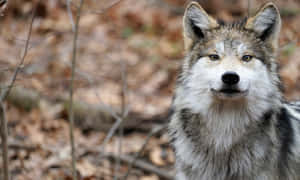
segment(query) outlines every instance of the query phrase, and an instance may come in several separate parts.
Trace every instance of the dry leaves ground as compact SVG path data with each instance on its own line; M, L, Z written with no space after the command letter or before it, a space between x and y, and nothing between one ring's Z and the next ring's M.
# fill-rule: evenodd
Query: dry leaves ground
M125 133L122 143L122 154L132 157L139 151L152 128L164 124L166 113L171 101L171 97L177 70L183 56L183 45L181 37L181 23L183 8L186 1L182 0L155 0L147 1L123 0L119 2L107 0L102 1L90 0L85 0L79 33L78 56L75 86L75 100L80 102L79 124L75 130L77 165L78 173L81 178L86 180L97 179L113 179L114 175L121 176L125 174L128 168L127 163L122 162L119 172L115 172L116 160L110 156L101 156L101 145L109 128L104 131L96 131L91 129L104 125L103 118L96 113L98 106L109 105L120 114L122 107L122 86L121 75L122 63L126 63L127 83L126 106L129 110L129 121L124 123ZM38 6L29 52L24 66L15 86L28 96L25 90L33 91L30 95L34 101L17 97L21 103L12 98L7 102L10 152L9 150L10 168L13 179L20 180L43 179L71 179L69 138L67 116L65 105L61 100L67 97L71 71L72 27L66 7L66 1L50 0L41 2ZM1 56L0 61L0 81L3 86L7 82L20 58L21 53L24 47L31 12L35 1L29 0L12 0L0 21L1 30L0 41ZM280 41L282 47L279 62L281 66L280 72L286 88L285 96L289 99L295 99L300 97L300 44L298 40L300 36L300 3L293 1L277 1L283 16L283 28ZM173 174L174 154L170 147L164 130L151 138L140 158L145 162L156 166L168 173ZM211 13L226 20L231 20L247 14L247 1L229 1L215 0L209 1L201 0L204 7ZM139 179L148 180L163 179L156 174L140 168L133 168L128 179ZM106 153L118 153L117 144L119 137L114 135L105 148ZM252 2L251 9L255 9L263 1L257 0ZM77 0L72 0L72 10L74 16ZM108 125L112 124L108 119ZM2 164L0 159L0 169Z

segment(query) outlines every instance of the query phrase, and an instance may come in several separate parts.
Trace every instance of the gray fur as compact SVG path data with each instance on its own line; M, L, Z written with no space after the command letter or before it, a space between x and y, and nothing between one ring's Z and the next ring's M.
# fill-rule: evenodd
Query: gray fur
M285 103L281 91L281 83L278 75L276 59L277 51L277 40L280 27L274 26L269 22L280 22L280 17L275 6L267 3L254 18L237 23L214 26L202 32L204 36L196 39L189 39L192 43L183 62L182 69L178 79L173 102L171 120L169 126L169 132L176 155L176 180L300 180L300 102ZM212 74L203 74L196 69L202 66L200 61L207 61L206 56L212 51L220 55L223 70L234 70L240 74L242 81L244 77L250 79L251 83L249 89L249 94L245 97L235 100L220 99L211 94L211 90L204 79L210 79L204 76L219 76L213 73L217 65L207 66ZM254 64L241 64L238 59L247 52L251 52L255 58L255 64L260 64L257 74L263 74L264 76L251 73L243 77L243 71L239 71L240 66L246 69L252 69ZM262 31L258 33L256 29L266 24L272 25L264 27L271 30L265 39L260 37ZM186 11L198 12L189 5ZM201 30L201 17L198 21L194 20ZM186 12L185 20L195 15L188 17L190 12ZM191 25L184 22L184 26ZM186 33L184 37L190 37ZM274 38L270 42L269 38ZM202 12L201 7L197 5ZM191 27L184 27L190 29Z

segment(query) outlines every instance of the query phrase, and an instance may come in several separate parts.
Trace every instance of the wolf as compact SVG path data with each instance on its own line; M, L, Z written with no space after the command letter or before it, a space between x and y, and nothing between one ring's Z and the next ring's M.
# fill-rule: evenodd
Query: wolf
M171 107L171 114L169 124L169 135L175 151L176 159L176 180L300 180L300 101L288 102L283 98L282 85L278 71L278 67L276 58L278 53L278 42L281 25L281 19L278 9L274 3L270 2L264 5L252 16L233 23L219 22L209 15L205 11L197 2L192 2L187 5L183 19L183 31L185 51L186 55L182 63L181 70L178 77Z

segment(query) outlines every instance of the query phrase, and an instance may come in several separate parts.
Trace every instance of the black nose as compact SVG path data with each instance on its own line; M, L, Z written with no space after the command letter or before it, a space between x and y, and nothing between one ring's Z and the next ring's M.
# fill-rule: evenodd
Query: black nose
M222 79L223 83L225 83L227 85L234 85L238 83L240 79L237 73L233 72L228 71L230 72L226 72L222 75Z

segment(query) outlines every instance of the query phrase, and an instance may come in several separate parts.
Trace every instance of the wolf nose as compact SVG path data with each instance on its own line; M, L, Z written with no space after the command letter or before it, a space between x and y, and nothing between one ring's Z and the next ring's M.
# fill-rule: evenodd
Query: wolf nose
M222 75L222 79L223 83L225 83L227 85L234 85L238 83L240 79L237 73L229 71L230 72L226 72Z

